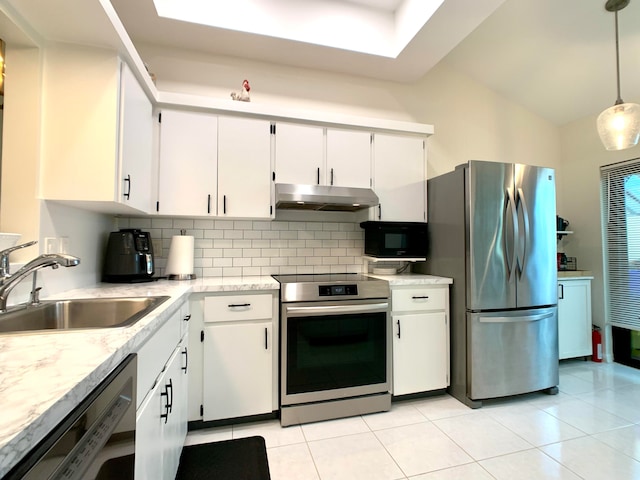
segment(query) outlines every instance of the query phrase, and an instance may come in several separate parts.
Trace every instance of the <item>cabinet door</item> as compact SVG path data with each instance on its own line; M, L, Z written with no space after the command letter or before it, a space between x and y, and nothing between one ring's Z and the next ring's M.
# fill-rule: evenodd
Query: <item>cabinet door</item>
M120 112L120 192L119 201L144 212L151 212L151 197L152 185L151 181L152 161L153 116L151 102L138 82L130 68L124 63L121 63L120 94L121 107Z
M387 221L405 221L426 222L426 168L424 139L419 137L413 137L394 135L374 134L374 189L380 200L380 206L374 209L373 219Z
M275 138L275 161L276 183L291 184L316 185L325 184L324 153L324 132L322 127L281 123L277 123Z
M272 412L272 323L270 321L232 324L217 324L205 327L204 344L203 407L204 412L203 421L240 417Z
M163 440L165 424L165 420L162 416L167 410L166 379L166 375L162 374L153 388L149 393L137 412L136 427L135 466L135 479L165 479L163 469L163 459L164 445Z
M185 429L186 423L184 416L184 412L186 408L186 402L183 393L187 391L187 386L184 380L184 374L182 370L183 364L182 344L180 344L171 357L167 365L164 376L164 385L167 392L169 408L167 422L163 425L162 442L163 446L162 461L163 478L168 479L174 479L178 468L180 456L186 435Z
M167 110L162 110L160 129L158 200L158 213L165 215L216 215L217 178L217 117L208 113Z
M271 199L272 180L271 175L271 145L270 122L266 121L235 117L219 117L218 124L218 216L253 218L270 218L272 214Z
M393 395L401 395L446 388L448 383L448 340L446 316L444 312L436 312L393 316Z
M328 129L326 140L327 162L327 185L363 188L371 188L371 133L363 131L356 131Z
M591 297L589 280L564 280L558 283L558 332L559 354L560 359L586 356L592 354L591 339Z

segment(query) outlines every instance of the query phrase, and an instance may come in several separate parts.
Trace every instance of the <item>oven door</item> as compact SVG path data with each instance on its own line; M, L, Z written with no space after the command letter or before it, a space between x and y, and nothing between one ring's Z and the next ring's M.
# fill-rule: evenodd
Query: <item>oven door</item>
M391 347L391 327L388 301L383 299L374 301L368 300L362 301L354 300L305 303L286 303L282 305L281 322L281 406L353 397L390 391L391 367L390 359Z

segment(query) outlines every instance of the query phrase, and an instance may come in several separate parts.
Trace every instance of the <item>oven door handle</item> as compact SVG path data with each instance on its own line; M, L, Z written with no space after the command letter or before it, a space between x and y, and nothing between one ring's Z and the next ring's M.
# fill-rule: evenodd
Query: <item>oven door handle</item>
M288 316L301 316L307 314L329 314L334 315L346 313L363 313L381 311L387 311L389 307L389 303L387 302L357 305L341 305L309 306L295 307L289 306L285 307Z

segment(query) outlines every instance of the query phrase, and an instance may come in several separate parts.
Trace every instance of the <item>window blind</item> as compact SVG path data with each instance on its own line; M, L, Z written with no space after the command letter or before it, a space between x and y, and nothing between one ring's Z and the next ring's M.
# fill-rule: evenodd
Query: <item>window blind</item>
M640 158L631 160L601 167L601 177L602 223L604 227L605 269L605 286L607 290L609 321L611 325L640 331Z

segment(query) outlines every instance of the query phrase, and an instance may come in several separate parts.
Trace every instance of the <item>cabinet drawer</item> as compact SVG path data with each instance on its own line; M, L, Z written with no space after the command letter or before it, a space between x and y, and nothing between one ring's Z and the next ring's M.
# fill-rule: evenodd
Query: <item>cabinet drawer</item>
M392 311L396 312L403 311L443 310L446 310L447 296L447 290L443 288L412 288L408 289L392 289L391 293L392 299Z
M257 295L243 295L215 296L205 297L204 320L206 323L263 319L272 319L273 315L273 298L271 294L259 294Z
M147 394L151 389L180 340L180 323L181 319L178 311L169 318L159 329L138 351L137 401L139 406Z

